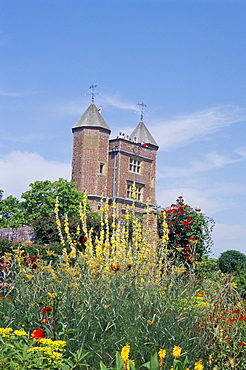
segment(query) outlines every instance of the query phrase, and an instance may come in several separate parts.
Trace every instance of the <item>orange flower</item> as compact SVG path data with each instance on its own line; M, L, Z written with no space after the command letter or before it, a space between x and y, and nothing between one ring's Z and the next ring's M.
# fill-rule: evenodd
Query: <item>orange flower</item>
M116 264L117 265L111 265L111 268L113 271L115 273L120 270L120 265Z
M190 237L189 242L194 243L198 242L197 241L197 239L191 238Z
M38 339L45 338L45 334L43 330L44 329L36 329L38 330L34 330L31 335L32 338L37 340Z
M47 312L51 312L52 310L52 308L48 306L46 306L41 309L41 313L43 313L43 314Z

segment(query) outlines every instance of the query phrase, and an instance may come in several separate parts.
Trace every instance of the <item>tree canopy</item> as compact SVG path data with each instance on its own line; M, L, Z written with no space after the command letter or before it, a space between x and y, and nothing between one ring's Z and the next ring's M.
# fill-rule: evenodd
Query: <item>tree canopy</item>
M52 217L54 214L54 208L57 196L59 199L60 207L59 212L61 217L65 214L72 216L78 213L78 207L83 198L83 194L75 188L75 183L66 180L61 178L58 181L52 182L48 180L42 181L36 181L30 184L30 189L23 193L20 200L12 196L8 196L6 199L2 199L3 191L0 189L0 227L16 227L24 225L31 225L32 221L46 217Z
M219 267L222 273L233 273L245 268L246 268L246 255L238 251L234 250L229 250L227 251L222 253L219 258L218 261Z

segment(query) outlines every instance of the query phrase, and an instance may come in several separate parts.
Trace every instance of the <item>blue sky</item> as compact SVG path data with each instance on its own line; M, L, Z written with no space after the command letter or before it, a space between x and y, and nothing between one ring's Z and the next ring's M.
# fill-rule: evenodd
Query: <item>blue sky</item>
M13 195L18 197L29 188L31 182L48 179L53 181L61 177L70 180L72 147L72 137L71 128L91 102L88 88L93 82L98 83L96 105L103 108L103 116L111 129L114 138L120 130L129 135L141 119L136 103L143 101L147 105L144 121L159 145L157 176L157 203L164 207L171 205L180 194L193 207L200 206L205 214L215 219L216 224L213 234L214 243L213 252L215 256L228 249L234 249L246 253L246 204L245 200L246 168L246 2L242 0L90 0L1 0L0 6L0 189L4 189L4 196Z

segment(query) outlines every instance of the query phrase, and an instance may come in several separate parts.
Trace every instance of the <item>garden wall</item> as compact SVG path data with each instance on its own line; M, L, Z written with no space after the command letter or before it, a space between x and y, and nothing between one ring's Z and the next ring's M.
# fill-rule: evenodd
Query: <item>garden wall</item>
M20 243L28 241L34 241L35 239L35 233L33 227L29 226L23 226L25 227L20 227L4 228L0 228L0 239L6 239L12 242L16 243Z

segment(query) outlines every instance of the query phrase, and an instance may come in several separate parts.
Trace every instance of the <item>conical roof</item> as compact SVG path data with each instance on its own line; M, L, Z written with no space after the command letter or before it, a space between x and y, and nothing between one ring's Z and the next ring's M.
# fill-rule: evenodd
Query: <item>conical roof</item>
M103 118L101 114L100 112L99 114L98 108L92 103L87 109L84 113L72 128L73 129L81 127L98 127L106 129L110 131L111 131L109 127Z
M151 144L158 147L158 145L143 122L141 120L130 136L130 137L133 141L136 136L136 142L138 143L142 143Z

